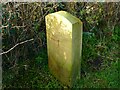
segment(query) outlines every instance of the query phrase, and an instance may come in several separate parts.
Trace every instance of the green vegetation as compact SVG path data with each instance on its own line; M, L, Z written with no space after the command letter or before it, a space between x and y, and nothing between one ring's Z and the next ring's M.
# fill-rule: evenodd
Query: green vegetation
M118 46L116 42L112 41L115 36L116 38L116 34L111 38L111 42L105 42L104 39L100 41L96 39L94 35L90 34L83 33L83 46L82 61L81 79L78 79L74 87L83 88L118 88L118 65L118 59L119 59L117 54L118 48ZM66 87L57 80L55 79L49 71L47 59L47 52L46 47L44 48L42 48L40 53L34 58L31 59L33 60L27 60L23 61L13 68L10 69L3 72L4 76L3 77L3 87L9 87L28 88L61 88ZM102 45L98 47L97 47L99 43L102 43ZM103 49L101 50L95 50L99 48ZM97 55L101 52L102 55ZM120 31L120 27L115 29L119 29ZM86 48L87 46L87 50Z
M2 5L3 9L2 26L9 26L7 27L2 27L2 36L3 38L2 43L2 47L3 51L7 51L12 47L19 42L33 38L34 38L34 41L28 42L20 45L15 48L6 54L2 54L2 62L3 75L2 73L3 78L2 80L3 88L67 88L67 86L62 85L50 72L48 67L48 63L46 41L46 30L44 17L49 13L52 13L61 10L67 11L72 14L81 19L84 24L83 41L82 52L81 69L80 74L81 72L81 78L77 80L76 84L75 84L74 88L119 88L119 74L118 72L119 68L118 61L120 60L119 56L120 26L120 21L119 17L120 11L120 3L96 3L98 4L92 3L55 3L42 3L7 3ZM16 26L23 26L21 27L14 27ZM91 9L95 7L97 9ZM16 7L14 10L13 6Z

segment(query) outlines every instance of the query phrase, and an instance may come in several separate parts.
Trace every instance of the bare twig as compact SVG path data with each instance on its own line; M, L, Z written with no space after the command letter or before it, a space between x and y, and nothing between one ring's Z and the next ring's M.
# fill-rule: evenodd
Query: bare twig
M33 41L35 39L28 39L30 40L26 40L22 42L18 43L8 50L4 52L0 53L0 55L1 55L5 54L9 52L19 45L23 44L27 42Z
M3 24L0 28L0 29L5 28L6 28L10 25L3 26Z
M26 26L12 26L14 27L10 27L13 28L22 28ZM2 29L5 28L6 28L10 25L3 26L3 24L0 28Z

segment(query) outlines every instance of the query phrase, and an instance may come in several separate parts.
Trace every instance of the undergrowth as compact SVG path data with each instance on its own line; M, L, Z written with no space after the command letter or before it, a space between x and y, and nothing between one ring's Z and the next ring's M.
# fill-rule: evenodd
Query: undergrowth
M119 50L118 41L120 37L118 34L120 30L120 27L116 27L114 31L115 31L111 37L105 37L97 38L95 35L95 33L85 32L83 34L83 47L82 51L81 70L81 78L76 80L78 81L76 83L74 87L75 88L118 88L119 86L118 75L118 62L119 58L118 51ZM36 56L32 58L30 59L32 60L22 60L22 62L20 62L15 66L8 69L3 70L3 88L62 88L67 87L63 85L49 72L48 63L47 52L47 48L46 46L40 49L41 52Z

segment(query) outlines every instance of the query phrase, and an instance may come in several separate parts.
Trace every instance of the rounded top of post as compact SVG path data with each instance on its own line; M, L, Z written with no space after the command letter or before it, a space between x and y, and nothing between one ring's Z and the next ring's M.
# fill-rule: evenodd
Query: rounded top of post
M80 19L77 18L69 13L65 11L60 11L53 13L47 15L59 15L65 18L70 22L73 24L80 22L81 22Z

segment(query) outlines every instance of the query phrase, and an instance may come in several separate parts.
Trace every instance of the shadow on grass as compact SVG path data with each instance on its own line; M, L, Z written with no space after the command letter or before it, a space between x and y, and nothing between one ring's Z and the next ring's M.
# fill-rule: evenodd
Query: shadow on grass
M57 79L53 77L49 71L48 65L47 54L46 49L40 49L43 51L33 60L25 61L21 64L17 66L12 69L8 70L5 72L3 72L3 88L61 88L66 87L62 85ZM98 70L94 72L91 71L91 72L86 73L86 75L81 77L81 79L78 79L74 87L75 88L109 88L117 88L118 86L118 70L117 72L118 67L117 66L118 62L117 61L112 63L111 67L109 67L104 70L98 71L100 70Z

